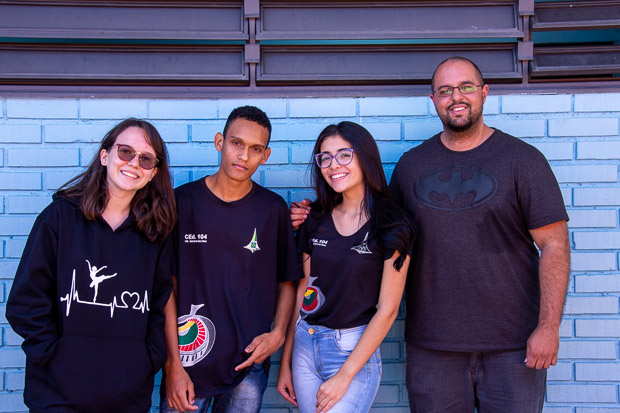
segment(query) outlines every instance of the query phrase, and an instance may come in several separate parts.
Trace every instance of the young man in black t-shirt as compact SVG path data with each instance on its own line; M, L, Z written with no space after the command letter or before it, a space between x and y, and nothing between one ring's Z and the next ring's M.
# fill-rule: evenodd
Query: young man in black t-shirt
M256 107L246 106L232 110L223 132L215 135L215 147L222 154L218 172L176 188L178 222L175 237L178 264L174 292L166 308L166 335L168 354L162 386L161 412L186 411L206 412L213 399L213 412L258 412L266 386L270 357L283 343L295 296L295 282L301 275L286 204L280 196L251 181L252 174L269 158L270 123L265 113Z

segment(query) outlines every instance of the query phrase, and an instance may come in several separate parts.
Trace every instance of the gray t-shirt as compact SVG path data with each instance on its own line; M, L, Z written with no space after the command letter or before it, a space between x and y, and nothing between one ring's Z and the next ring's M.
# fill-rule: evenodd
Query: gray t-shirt
M535 147L497 130L483 144L469 151L456 152L444 147L438 134L404 154L396 166L389 186L403 207L413 216L418 238L414 250L406 292L407 308L406 341L430 349L449 351L489 351L525 348L528 337L537 325L540 293L538 272L539 256L529 231L555 222L568 220L561 193L556 180L545 158Z

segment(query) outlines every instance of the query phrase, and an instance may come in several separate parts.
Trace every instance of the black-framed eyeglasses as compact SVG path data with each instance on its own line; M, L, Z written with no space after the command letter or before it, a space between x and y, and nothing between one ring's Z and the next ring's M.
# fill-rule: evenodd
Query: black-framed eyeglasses
M333 159L335 159L339 166L344 166L349 164L352 162L354 149L350 148L338 150L334 156L329 153L321 153L315 154L315 160L317 164L320 168L328 168L331 164Z
M478 85L471 83L465 83L458 86L442 86L438 88L433 91L437 96L442 97L447 97L453 94L454 89L458 89L460 93L465 95L473 93L477 91L478 87L482 87L484 85Z
M124 144L114 144L117 148L117 153L119 158L124 161L128 162L132 160L137 155L139 155L139 163L140 167L146 170L150 170L154 168L158 163L159 159L149 154L144 154L140 152L134 150L131 146Z

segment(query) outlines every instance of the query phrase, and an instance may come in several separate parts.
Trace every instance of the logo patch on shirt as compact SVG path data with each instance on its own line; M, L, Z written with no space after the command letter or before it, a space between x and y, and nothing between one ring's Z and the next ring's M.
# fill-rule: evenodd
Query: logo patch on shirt
M215 341L216 333L215 327L211 320L203 316L196 315L197 311L205 304L195 305L191 304L190 314L182 316L178 318L178 337L180 358L183 366L186 367L193 366L206 357L212 349Z
M259 246L258 246L256 229L255 227L254 232L252 239L248 245L244 246L244 248L249 250L253 253L256 251L260 250Z
M353 248L350 249L355 251L359 254L372 254L372 251L370 251L367 244L368 244L368 237L369 233L367 232L364 239L361 244L351 247Z
M319 277L309 277L309 282L304 294L301 310L302 315L306 315L311 314L315 312L324 304L325 298L319 287L313 286L312 283Z
M184 242L187 243L207 243L207 235L206 233L198 234L189 234L189 233L184 235Z
M498 184L494 176L482 169L466 166L449 166L432 172L418 180L415 185L415 196L422 203L430 207L443 210L461 210L475 207L491 199L497 191Z
M312 238L311 241L313 246L317 246L326 247L328 242L328 240L323 240L315 238Z

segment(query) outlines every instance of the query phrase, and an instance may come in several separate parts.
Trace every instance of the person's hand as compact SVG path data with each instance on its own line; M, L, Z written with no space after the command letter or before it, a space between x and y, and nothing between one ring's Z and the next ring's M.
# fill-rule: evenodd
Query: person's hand
M308 214L310 211L310 206L311 202L309 199L305 199L300 202L295 202L291 203L289 210L290 212L290 216L293 229L298 229L301 224L307 219Z
M235 371L241 370L250 366L254 363L261 363L281 347L284 342L285 337L282 333L274 330L268 333L265 333L254 338L250 344L245 349L246 354L250 354L250 357L244 362L235 367Z
M173 366L165 365L166 375L166 395L169 407L180 412L197 410L198 406L193 406L195 396L193 383L182 365L177 363Z
M279 375L276 387L278 391L282 396L285 400L297 407L298 407L296 396L294 389L291 370L290 366L284 363L280 365Z
M351 382L351 379L346 378L339 372L326 381L320 386L316 396L317 400L316 407L316 413L323 413L329 411L345 394Z
M545 327L539 325L531 334L527 342L527 346L525 363L527 367L539 369L545 368L546 370L551 365L556 365L559 346L559 333L557 329Z

